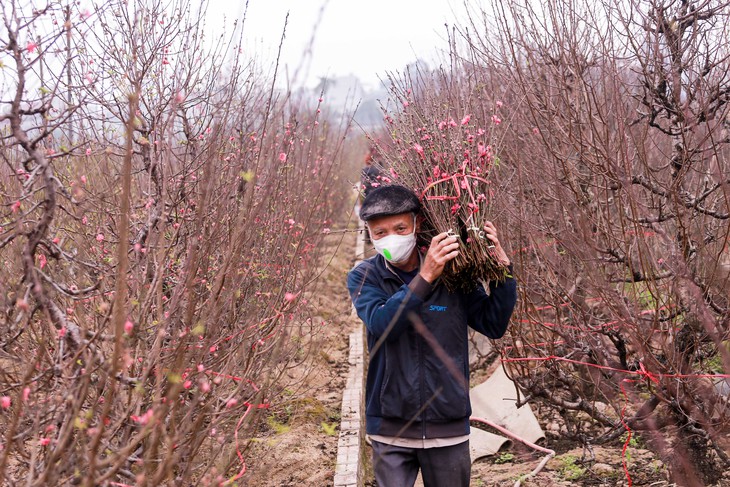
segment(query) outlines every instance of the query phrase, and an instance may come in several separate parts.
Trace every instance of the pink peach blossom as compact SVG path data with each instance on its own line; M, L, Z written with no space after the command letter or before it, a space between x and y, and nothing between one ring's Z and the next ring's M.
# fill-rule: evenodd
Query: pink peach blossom
M154 414L153 409L149 408L142 416L131 415L130 418L133 421L138 423L142 425L146 425L153 417Z
M419 155L422 159L424 156L424 152L423 148L420 144L416 143L413 146L413 150L415 150Z

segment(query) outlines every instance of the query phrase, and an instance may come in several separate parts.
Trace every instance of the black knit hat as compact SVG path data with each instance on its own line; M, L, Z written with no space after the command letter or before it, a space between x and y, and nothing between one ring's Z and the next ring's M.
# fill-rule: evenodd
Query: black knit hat
M405 213L411 212L418 213L421 208L420 201L415 193L406 187L397 185L387 185L374 188L368 193L363 202L360 209L360 218L365 221L375 218Z

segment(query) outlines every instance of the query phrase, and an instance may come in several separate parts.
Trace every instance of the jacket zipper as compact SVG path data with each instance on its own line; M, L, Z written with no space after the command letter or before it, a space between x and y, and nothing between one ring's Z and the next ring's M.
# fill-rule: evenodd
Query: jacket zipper
M422 416L421 424L422 432L422 437L425 442L426 436L426 422L425 417L426 413L424 405L425 405L424 395L425 387L425 374L424 370L425 366L423 356L423 340L418 336L418 352L419 374L420 385L419 389L420 399L420 408Z
M419 391L420 409L422 412L421 428L422 432L422 439L426 441L426 429L425 410L424 406L425 402L424 398L425 382L425 375L424 370L425 366L423 356L423 340L418 336L418 363L420 364L419 371L419 380L420 384ZM389 272L404 285L407 285L403 280L390 266L386 259L385 266ZM419 252L419 268L423 261L423 257Z

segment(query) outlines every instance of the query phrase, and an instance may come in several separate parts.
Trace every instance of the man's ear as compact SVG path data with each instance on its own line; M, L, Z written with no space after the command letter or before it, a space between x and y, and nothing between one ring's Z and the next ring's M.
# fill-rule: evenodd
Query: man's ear
M422 224L425 219L423 215L419 213L420 214L416 214L415 223L415 228L417 234L421 231Z

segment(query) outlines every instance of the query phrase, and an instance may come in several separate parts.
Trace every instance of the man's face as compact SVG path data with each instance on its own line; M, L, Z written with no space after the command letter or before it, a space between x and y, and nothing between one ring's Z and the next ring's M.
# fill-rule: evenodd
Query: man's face
M409 212L400 214L374 218L366 222L373 240L378 240L389 235L408 235L414 232L415 221L414 214Z

